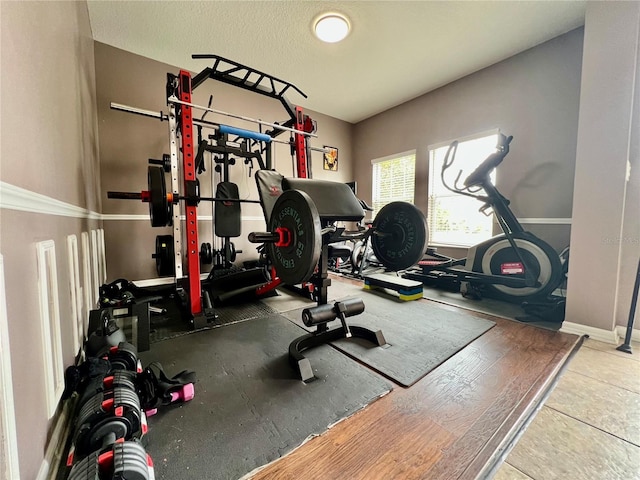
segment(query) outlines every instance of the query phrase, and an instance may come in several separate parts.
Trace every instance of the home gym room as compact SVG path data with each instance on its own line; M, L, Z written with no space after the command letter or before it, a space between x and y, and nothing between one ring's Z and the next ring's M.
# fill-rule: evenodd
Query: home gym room
M636 308L640 251L640 2L408 2L402 1L0 2L1 41L0 274L0 477L10 479L122 478L207 479L619 479L640 477L640 366ZM345 23L343 40L321 40L317 27L325 16ZM501 249L497 273L488 257Z

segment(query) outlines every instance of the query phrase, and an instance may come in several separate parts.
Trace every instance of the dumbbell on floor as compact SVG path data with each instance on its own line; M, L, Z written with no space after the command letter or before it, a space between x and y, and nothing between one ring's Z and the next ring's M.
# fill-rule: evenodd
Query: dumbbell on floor
M140 443L135 441L127 441L120 443L114 443L92 453L82 460L74 465L69 473L68 480L101 480L109 478L115 480L150 480L155 478L153 463L150 457Z

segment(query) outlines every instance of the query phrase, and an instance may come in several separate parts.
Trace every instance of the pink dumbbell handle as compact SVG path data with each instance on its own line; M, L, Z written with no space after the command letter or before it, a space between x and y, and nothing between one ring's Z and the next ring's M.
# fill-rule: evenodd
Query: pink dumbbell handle
M195 394L193 382L188 384L184 385L181 389L177 391L171 392L171 403L181 400L185 402L189 401L193 399Z

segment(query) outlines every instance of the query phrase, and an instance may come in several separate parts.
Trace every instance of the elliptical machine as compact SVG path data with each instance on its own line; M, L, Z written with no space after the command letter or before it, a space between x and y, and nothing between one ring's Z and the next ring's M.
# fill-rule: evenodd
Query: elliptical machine
M453 186L448 185L445 179L445 172L453 165L459 141L454 141L448 148L440 175L444 186L452 192L478 199L484 204L479 210L483 213L492 210L503 233L469 248L466 258L456 259L439 254L433 249L428 249L427 253L431 258L420 261L417 266L402 275L407 278L434 284L443 283L459 285L462 296L480 298L483 292L495 298L516 303L547 297L563 280L563 268L559 256L551 246L523 228L509 207L509 200L502 195L491 181L490 174L504 159L509 152L509 145L513 137L500 134L496 151L490 155L459 185L461 170L457 176Z

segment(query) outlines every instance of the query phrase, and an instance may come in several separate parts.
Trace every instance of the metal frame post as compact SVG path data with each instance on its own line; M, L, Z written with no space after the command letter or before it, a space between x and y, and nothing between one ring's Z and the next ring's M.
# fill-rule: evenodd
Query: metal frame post
M294 146L296 159L297 177L300 178L311 178L308 173L307 150L306 136L299 133L294 133ZM301 131L305 131L305 120L302 108L298 106L295 106L295 123L294 128Z
M176 114L176 109L174 105L170 105L170 109L168 118L169 124L170 148L171 170L171 188L173 193L176 194L180 191L179 178L178 153L178 140ZM181 246L182 239L181 232L181 214L180 203L178 202L172 206L172 219L173 227L175 274L176 284L178 279L183 277Z
M201 293L200 266L198 242L198 232L197 205L185 201L186 231L186 244L189 292L190 311L193 317L201 316L203 312ZM184 191L189 192L189 185L196 181L193 128L192 107L182 104L180 109L181 142L183 163ZM187 71L181 69L178 80L178 95L181 102L191 103L191 74ZM176 249L177 253L181 249Z

